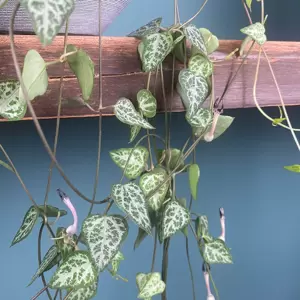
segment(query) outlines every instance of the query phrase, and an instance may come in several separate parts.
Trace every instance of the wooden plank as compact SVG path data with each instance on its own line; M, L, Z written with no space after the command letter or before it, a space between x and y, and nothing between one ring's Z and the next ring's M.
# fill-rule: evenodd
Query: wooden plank
M145 87L147 79L147 74L141 72L141 65L137 53L138 40L132 38L124 37L103 37L103 106L111 106L103 114L112 115L112 106L120 96L125 96L135 101L135 97L138 90ZM300 98L299 82L300 78L300 42L267 42L265 48L269 55L283 95L287 105L300 105ZM258 48L255 48L232 85L224 100L224 109L254 107L252 96L253 79L255 72ZM39 118L55 118L56 114L60 72L58 68L50 67L48 71L50 79L48 92L43 96L36 99L33 104ZM43 49L35 36L15 36L18 58L21 66L25 55L29 47L38 50L47 62L56 59L60 56L63 43L63 37L57 37L52 45ZM261 64L261 71L257 88L257 96L261 106L275 106L280 104L274 84L265 59L263 58ZM69 42L85 49L96 64L95 85L94 92L90 102L92 108L97 109L98 105L98 79L97 66L99 62L98 57L98 41L97 37L75 36L69 36ZM215 63L215 88L217 97L221 95L230 73L236 69L241 61L240 57L227 61ZM7 78L16 78L15 72L10 53L9 40L7 36L0 36L0 80ZM76 79L71 72L66 70L64 84L64 98L77 97L80 93ZM94 116L98 114L88 109L76 106L72 107L64 103L62 111L62 117L73 117ZM211 59L220 60L240 45L240 41L228 41L221 41L219 50L213 55ZM171 72L171 58L164 65L165 82L167 89L167 96L170 100ZM171 109L178 112L185 110L178 95L175 91ZM158 82L156 92L160 111L164 110L160 76ZM176 73L182 68L182 64L176 64ZM29 119L31 115L27 114L25 119ZM154 83L153 75L152 88Z

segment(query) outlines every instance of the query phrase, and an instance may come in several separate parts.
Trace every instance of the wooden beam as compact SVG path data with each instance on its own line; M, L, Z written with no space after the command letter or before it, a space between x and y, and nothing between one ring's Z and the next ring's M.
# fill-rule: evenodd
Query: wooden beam
M124 37L103 37L103 106L112 106L118 98L123 96L135 101L136 93L146 85L147 75L141 71L141 65L137 52L138 39ZM270 58L282 92L286 105L300 105L300 91L299 87L300 77L300 42L267 42L265 48ZM224 109L254 107L252 89L257 59L257 47L252 52L224 99ZM36 49L46 61L58 59L62 52L63 46L63 37L57 37L51 46L43 48L35 36L16 35L15 40L18 59L21 66L26 52L30 49ZM55 118L57 113L57 104L60 70L51 65L48 70L49 78L49 85L47 93L43 96L35 99L33 105L39 118ZM261 107L280 105L279 99L266 60L262 57L259 80L257 88L257 97ZM98 105L98 78L97 67L99 63L98 54L98 37L78 36L70 36L68 42L84 49L90 55L96 66L95 85L90 104L92 108L97 109ZM0 80L17 79L10 51L9 40L8 36L0 36ZM235 70L241 63L240 57L215 64L215 88L217 97L221 95L231 72ZM64 101L62 109L62 117L78 117L95 116L98 114L85 107L74 105ZM80 95L80 91L75 76L66 68L65 74L63 98L68 98ZM219 50L213 54L212 59L221 60L240 45L240 41L225 40L220 42ZM164 74L167 96L170 100L171 90L171 57L164 65ZM162 89L160 76L158 76L156 92L158 102L159 112L164 110L162 95ZM175 91L172 103L172 110L178 112L185 110L178 95ZM106 115L112 115L112 107L104 111ZM176 74L183 67L179 62L176 66ZM24 119L30 119L29 112ZM155 75L151 83L153 89Z

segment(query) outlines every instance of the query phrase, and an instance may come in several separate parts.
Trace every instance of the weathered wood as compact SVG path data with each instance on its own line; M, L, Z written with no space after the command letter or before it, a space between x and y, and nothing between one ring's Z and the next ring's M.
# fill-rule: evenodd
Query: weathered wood
M110 106L105 111L104 115L112 115L112 106L122 95L135 101L136 94L140 89L145 87L147 79L147 74L141 72L141 65L137 53L138 40L125 37L103 37L103 106ZM287 105L300 105L300 98L299 82L300 78L300 43L294 42L267 42L265 48L269 55L283 95ZM224 99L224 108L238 108L253 107L252 88L256 65L258 49L254 49ZM60 69L50 65L48 72L50 78L48 91L45 95L36 99L33 104L39 118L55 118L56 114L59 83ZM21 66L25 55L29 48L33 48L39 51L46 61L58 59L61 54L63 46L63 37L57 37L52 45L46 48L42 47L35 36L15 36L18 59ZM257 93L258 101L262 107L280 105L279 99L266 60L262 57ZM98 106L98 78L97 67L99 62L98 57L98 41L97 37L77 36L69 36L69 42L86 50L96 64L95 85L90 104L96 110ZM241 58L235 58L231 60L215 63L215 85L216 97L221 95L231 72L235 70L241 63ZM16 77L10 51L9 40L7 36L0 36L0 80ZM70 71L66 69L64 84L64 98L77 97L80 92L76 79ZM62 110L62 117L73 117L94 116L98 113L82 107L69 105L64 102ZM211 58L219 61L240 45L240 41L221 41L219 50ZM171 58L164 65L164 76L168 99L170 99L171 73ZM178 112L185 110L178 95L175 91L171 109ZM159 77L156 92L160 111L164 110L160 75ZM177 62L176 67L177 73L183 66ZM155 76L153 74L151 84L153 88ZM29 119L31 115L27 114L25 119Z

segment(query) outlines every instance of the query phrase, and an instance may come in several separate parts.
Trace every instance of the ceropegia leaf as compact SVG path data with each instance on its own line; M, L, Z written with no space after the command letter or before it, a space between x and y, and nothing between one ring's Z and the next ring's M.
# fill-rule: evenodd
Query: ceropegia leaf
M175 56L180 62L184 63L185 59L185 45L186 39L185 35L183 35L179 32L175 31L173 34L174 43L173 52ZM177 40L181 38L182 37L184 37L180 40Z
M75 251L67 257L67 259L61 264L52 277L49 283L49 287L52 289L74 289L85 288L93 284L97 279L97 272L93 264L92 259L88 251Z
M77 51L76 53L71 55L67 57L67 61L70 68L76 76L82 92L82 97L85 102L89 100L91 96L93 90L94 82L94 64L90 57L85 51L81 49L77 50L77 48L73 45L67 45L67 52Z
M183 169L185 165L184 163L183 154L181 150L174 148L170 148L172 149L162 150L158 150L157 153L157 159L159 163L160 164L166 167L168 166L170 170L174 170L176 168L177 171Z
M184 35L180 34L173 42L173 47L174 47L184 39L186 37Z
M113 275L111 276L116 276L119 268L120 263L125 259L123 254L119 251L118 251L116 255L114 257L111 262L112 268L110 271L110 273Z
M199 182L200 174L200 169L198 165L199 164L191 164L188 169L189 177L189 182L191 194L194 200L198 199L197 198L198 182Z
M213 241L213 238L210 236L209 231L208 221L207 216L204 215L202 216L197 217L195 224L195 228L197 235L198 238L203 238L206 242L210 242Z
M134 250L138 248L141 243L148 235L148 233L142 229L140 227L138 230L138 234L135 241L134 246Z
M169 201L166 205L162 220L162 229L161 227L162 233L161 232L163 240L173 235L178 231L187 226L190 220L190 216L187 210L183 207L176 201Z
M4 167L12 172L14 172L11 166L4 162L5 161L0 160L0 165Z
M218 118L216 126L214 133L214 140L216 139L224 133L230 126L234 120L234 117L224 115L220 115ZM211 129L209 128L207 131L208 131Z
M146 36L151 34L156 33L160 30L160 25L162 21L162 18L160 17L151 21L145 25L127 35L130 37L142 38Z
M130 139L129 143L133 142L138 135L142 127L137 125L132 125L134 126L130 126Z
M186 199L184 198L176 198L176 200L181 206L185 208L187 207L186 203ZM186 226L185 227L181 229L181 231L187 238L188 236L188 225Z
M31 232L34 226L39 215L39 213L34 206L31 206L25 215L21 226L17 232L12 242L11 246L16 245L14 244L18 243L26 238Z
M138 298L139 299L150 299L154 296L162 293L165 289L165 284L161 279L161 274L157 272L153 272L155 273L150 273L146 274L142 273L138 273L136 276L136 283L139 291Z
M46 91L48 86L48 77L46 68L46 64L44 60L36 50L29 50L25 57L24 64L22 72L22 78L28 94L29 100L33 100L35 97L43 95ZM19 96L20 100L26 100L21 87L19 90Z
M186 119L191 126L196 127L203 129L205 129L210 125L212 124L213 118L213 113L210 109L201 107L192 115L191 116L191 112L189 109L186 114Z
M19 98L20 85L19 82L15 81L9 81L5 82L0 82L0 116L12 121L19 120L23 118L26 112L27 108L27 104L25 100Z
M284 167L285 169L292 172L299 173L300 173L300 165L298 164L293 164L295 165L285 166Z
M190 40L191 44L194 46L205 55L207 55L207 51L204 39L201 32L200 31L195 25L191 24L190 24L185 27L184 28L184 33L188 40Z
M38 36L41 42L44 46L52 43L52 41L59 31L63 25L65 21L72 12L74 8L75 4L75 0L21 0L20 2L22 6L24 6L29 13L30 14L35 32Z
M143 89L139 91L137 95L137 100L139 108L143 115L148 118L152 118L156 115L157 103L156 99L155 98L150 91L146 89Z
M145 196L142 191L140 187L136 184L132 182L123 185L121 184L116 184L112 186L112 190L111 194L113 199L120 209L124 211L139 227L143 229L149 234L151 234L151 223L149 213L147 207Z
M251 12L252 0L246 0L246 4L250 10Z
M130 179L136 179L144 171L146 162L147 162L149 155L148 149L142 146L139 146L135 148L122 148L115 150L110 151L109 153L112 159L116 164L118 166L123 170L124 170L126 166L125 175L125 176Z
M204 28L200 28L199 30L202 35L202 36L204 40L207 51L207 54L210 54L217 50L219 47L219 41L217 37L211 33L208 29ZM193 54L193 51L192 52Z
M232 257L229 250L223 240L219 239L214 239L214 240L207 243L205 243L203 254L203 259L204 259L206 263L213 264L229 264L233 263L232 258Z
M35 274L32 278L31 281L28 286L30 286L35 280L37 278L42 274L57 256L59 255L56 245L51 246L43 258L41 263L38 269Z
M68 293L68 300L89 300L95 297L97 293L98 281L96 281L89 286L85 288L81 288L76 290L71 290L69 295Z
M136 111L134 106L130 100L126 98L122 97L117 102L114 106L114 112L117 118L122 122L129 125L136 125L146 129L154 129L154 128L149 122L142 118L142 116Z
M147 201L149 207L155 211L159 210L162 204L165 199L166 194L168 190L169 184L168 182L164 183L167 178L168 176L166 170L160 167L156 167L151 171L141 176L139 184L142 190L146 197ZM147 198L149 194L153 194L149 199ZM157 190L158 186L160 186L163 182L164 184ZM155 194L152 193L156 190Z
M56 236L56 245L60 254L61 254L62 259L65 260L71 253L75 251L75 244L76 242L74 237L71 237L67 235L66 230L64 227L60 227L57 229Z
M63 210L61 210L55 207L50 205L46 205L46 211L44 205L39 205L38 207L41 212L40 211L40 215L42 218L45 213L46 212L46 216L49 217L61 217L66 215L67 213L67 211Z
M262 45L266 42L267 38L265 34L265 28L263 24L259 22L257 22L241 29L241 32L249 36L254 40L260 45Z
M213 63L208 59L202 55L200 54L198 54L191 57L188 64L189 70L190 70L197 76L202 76L206 78L207 77L211 76L213 72Z
M116 255L121 244L127 236L128 230L128 226L127 222L125 218L119 215L102 216L100 215L93 215L86 218L83 223L82 230L85 239L91 254L94 263L97 268L98 272L100 272L104 270L115 256Z
M141 59L143 66L143 70L146 72L155 71L157 68L163 61L168 54L172 51L173 45L173 38L171 34L167 32L162 33L156 33L146 36L143 40L143 45L144 45L142 54Z

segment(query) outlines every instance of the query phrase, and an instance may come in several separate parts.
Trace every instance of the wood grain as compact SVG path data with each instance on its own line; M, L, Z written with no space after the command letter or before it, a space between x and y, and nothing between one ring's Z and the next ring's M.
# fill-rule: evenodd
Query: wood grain
M147 79L147 74L141 72L141 65L137 53L138 40L126 37L103 37L103 106L110 106L105 110L104 115L112 115L112 106L118 98L123 96L135 101L136 94L140 89L145 87ZM294 42L267 42L265 48L270 58L282 92L286 105L300 105L300 91L299 87L300 79L300 43ZM252 89L257 60L257 48L255 48L238 75L224 99L224 109L253 107ZM39 118L55 118L57 109L60 69L52 66L48 70L49 78L49 87L47 92L44 96L36 98L33 104ZM29 48L37 49L46 61L58 59L61 54L63 46L63 37L57 37L52 45L46 48L42 48L35 36L20 36L15 37L18 59L21 66L25 55ZM262 57L259 80L257 88L257 97L261 107L280 105L279 98L268 67L266 60ZM98 41L97 37L79 36L69 36L69 42L86 50L96 64L95 85L90 104L92 108L97 109L98 104ZM231 60L215 63L215 84L217 97L221 95L230 75L241 63L241 58L235 58ZM0 36L0 81L9 78L16 78L15 70L12 62L8 36ZM77 117L94 116L98 114L85 107L70 104L64 101L62 112L62 117ZM65 74L63 98L67 98L79 96L80 92L76 79L70 71L66 69ZM219 61L240 45L240 41L232 40L220 41L220 48L211 58ZM171 93L171 57L164 65L164 78L167 88L166 92L169 100ZM161 82L160 76L158 76L156 94L159 105L159 111L164 111ZM178 95L175 91L171 110L179 112L185 110ZM183 66L177 62L176 67L177 74ZM150 85L154 86L154 75ZM24 119L31 119L28 113Z

